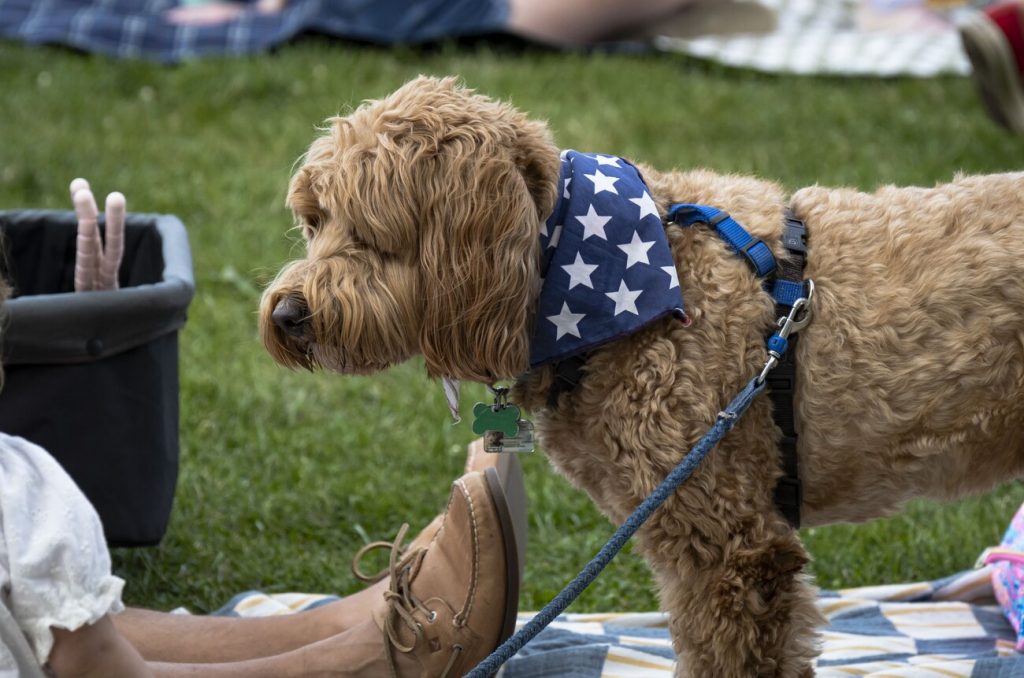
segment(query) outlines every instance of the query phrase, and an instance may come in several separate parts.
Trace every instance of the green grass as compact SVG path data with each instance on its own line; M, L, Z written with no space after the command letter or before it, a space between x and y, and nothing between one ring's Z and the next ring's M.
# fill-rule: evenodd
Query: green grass
M114 552L115 571L127 579L126 599L133 605L211 610L241 590L350 592L359 587L347 568L351 555L368 539L391 538L403 520L417 529L442 507L472 434L467 425L451 426L439 385L428 381L418 360L371 379L291 373L274 365L258 342L255 314L260 290L283 261L300 253L283 200L291 168L323 119L369 98L383 95L418 73L459 74L471 85L549 120L561 146L617 153L664 168L700 166L773 178L792 189L814 182L872 188L881 183L932 184L956 173L1022 170L1024 142L1008 138L984 116L969 81L953 77L923 81L773 77L727 70L674 56L577 55L448 48L424 53L306 42L257 58L207 61L169 68L0 43L0 206L68 208L67 185L74 176L87 176L98 194L120 189L132 210L175 213L189 228L198 291L181 338L181 475L171 526L161 547ZM827 588L935 577L968 567L981 549L997 540L1024 493L1013 483L991 495L942 508L920 501L899 517L864 525L804 530L819 582ZM524 460L531 503L531 551L522 598L523 608L537 608L548 600L604 542L612 527L537 454ZM652 609L657 605L651 582L639 558L626 552L572 609ZM479 390L463 395L469 409Z

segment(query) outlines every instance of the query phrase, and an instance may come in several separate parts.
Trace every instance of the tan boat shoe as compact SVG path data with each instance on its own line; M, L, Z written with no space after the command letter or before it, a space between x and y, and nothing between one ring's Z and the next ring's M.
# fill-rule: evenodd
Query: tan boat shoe
M464 675L511 635L515 624L520 578L525 544L518 543L516 523L526 523L524 506L511 507L497 470L492 467L481 471L472 471L454 482L448 506L439 529L426 547L401 548L408 527L404 525L393 542L383 605L376 607L371 618L335 638L346 649L347 665L339 668L345 676L390 676L394 678L445 678Z

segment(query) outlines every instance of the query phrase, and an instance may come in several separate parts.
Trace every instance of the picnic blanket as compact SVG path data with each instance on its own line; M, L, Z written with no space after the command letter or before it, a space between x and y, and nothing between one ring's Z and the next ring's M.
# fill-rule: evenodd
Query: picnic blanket
M180 4L179 0L0 0L0 37L36 44L57 44L120 58L139 58L168 63L205 56L245 54L264 51L308 32L377 43L421 43L444 38L488 34L500 31L508 12L505 0L290 0L280 12L262 15L254 9L222 24L201 26L173 24L166 18L166 11Z
M900 76L929 77L941 74L969 74L970 65L962 46L956 26L966 15L978 7L963 6L945 11L929 10L926 0L757 0L774 11L778 19L775 29L766 33L695 37L691 39L663 36L654 38L654 45L663 50L679 52L728 65L775 73L840 75L845 76ZM946 5L957 4L951 0Z
M816 604L831 625L822 629L824 649L817 663L817 676L928 677L1005 678L1024 674L1024 657L1015 651L1015 633L993 598L991 565L931 582L890 585L821 592ZM499 675L503 678L671 678L675 659L664 612L633 613L609 612L599 614L564 614L510 660ZM286 614L327 604L338 597L318 594L248 592L237 595L214 615L247 617ZM532 613L520 613L518 625L530 620Z

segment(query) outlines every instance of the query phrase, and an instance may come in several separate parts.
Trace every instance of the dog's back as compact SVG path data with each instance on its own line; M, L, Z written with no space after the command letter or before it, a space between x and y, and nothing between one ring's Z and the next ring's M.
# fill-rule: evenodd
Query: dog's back
M987 489L1024 471L1024 436L1018 433L1024 390L1024 173L962 178L930 189L885 187L872 194L815 187L799 191L791 201L811 232L807 276L816 280L815 316L799 348L799 409L802 423L801 468L805 483L805 514L808 524L870 518L897 508L906 498L922 494L942 499Z

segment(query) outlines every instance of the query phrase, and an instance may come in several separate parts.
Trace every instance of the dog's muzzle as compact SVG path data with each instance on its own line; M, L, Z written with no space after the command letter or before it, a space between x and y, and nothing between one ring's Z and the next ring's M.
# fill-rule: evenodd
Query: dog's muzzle
M277 303L271 315L273 323L288 336L297 339L307 338L310 322L309 309L302 300L291 296L286 296Z

